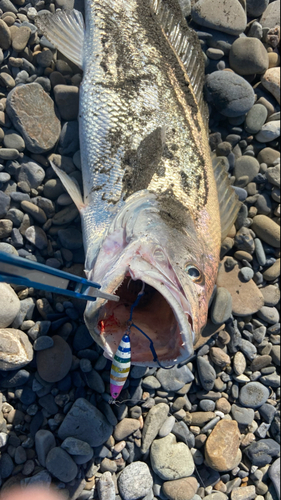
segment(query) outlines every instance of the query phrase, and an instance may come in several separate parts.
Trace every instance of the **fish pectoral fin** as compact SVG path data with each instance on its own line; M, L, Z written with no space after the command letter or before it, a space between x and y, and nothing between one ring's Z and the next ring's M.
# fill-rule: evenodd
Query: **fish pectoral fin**
M35 24L48 40L65 56L71 61L76 64L79 68L83 69L83 55L84 33L84 23L82 14L74 9L72 10L63 10L53 14L38 15L35 19Z
M220 213L221 229L222 241L224 240L235 221L240 208L241 204L235 191L231 185L223 162L220 157L212 157L213 163L214 175L216 180Z
M79 211L86 207L85 206L79 186L76 182L76 180L72 178L62 170L55 165L51 160L50 163L53 169L61 181L63 185L75 204Z

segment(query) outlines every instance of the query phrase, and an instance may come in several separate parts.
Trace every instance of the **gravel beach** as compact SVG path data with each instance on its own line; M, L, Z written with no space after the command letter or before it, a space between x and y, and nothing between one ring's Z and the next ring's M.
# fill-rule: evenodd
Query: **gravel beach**
M2 492L15 485L51 485L68 500L154 500L280 500L280 490L280 250L280 0L179 0L189 25L197 32L205 58L205 98L209 107L209 141L211 150L224 165L242 204L236 222L221 245L221 261L204 336L210 339L198 348L190 361L168 370L133 366L117 404L110 405L109 381L111 364L89 334L83 320L84 302L43 291L0 283L0 484ZM58 52L34 24L35 17L57 9L74 8L83 12L83 0L0 0L0 250L83 277L84 255L80 217L77 209L49 164L50 159L82 185L78 130L79 87L83 76L80 69Z

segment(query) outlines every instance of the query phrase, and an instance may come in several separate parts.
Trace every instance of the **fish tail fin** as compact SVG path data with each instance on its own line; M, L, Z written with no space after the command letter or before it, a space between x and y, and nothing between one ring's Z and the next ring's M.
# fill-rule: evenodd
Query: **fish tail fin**
M51 161L50 162L50 163L53 169L61 181L63 185L75 204L79 211L81 211L85 206L79 186L75 179L71 178L68 174L58 167Z
M235 191L231 185L224 164L219 157L213 157L213 166L215 179L217 186L218 197L220 214L221 226L222 241L224 240L235 221L240 208L241 204Z
M64 55L71 61L76 64L79 68L83 69L83 56L84 34L84 22L82 14L74 9L72 10L64 10L57 12L54 14L46 14L38 15L35 19L35 24L50 42Z

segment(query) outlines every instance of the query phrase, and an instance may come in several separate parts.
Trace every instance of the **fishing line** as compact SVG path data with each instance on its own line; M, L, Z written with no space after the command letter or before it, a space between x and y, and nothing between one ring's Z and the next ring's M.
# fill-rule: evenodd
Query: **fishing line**
M149 347L153 356L153 361L158 363L159 367L160 367L166 370L172 369L174 365L170 366L171 367L166 367L161 364L158 358L152 339L140 328L134 323L133 324L132 318L133 312L135 308L138 304L141 298L141 297L145 295L145 282L143 282L141 291L139 292L136 300L132 305L130 311L130 316L128 322L128 335L132 334L131 333L131 327L134 327L148 339L150 343Z

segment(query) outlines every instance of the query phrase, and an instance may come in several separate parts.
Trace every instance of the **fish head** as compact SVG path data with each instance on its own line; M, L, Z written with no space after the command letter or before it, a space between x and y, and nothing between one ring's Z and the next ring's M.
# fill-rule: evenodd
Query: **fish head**
M99 298L94 302L88 302L85 312L85 322L94 339L103 347L106 356L112 359L125 332L129 327L131 346L131 364L150 366L158 366L158 361L165 367L185 361L191 358L194 352L193 346L207 320L208 304L213 287L216 274L216 263L212 257L209 263L202 239L191 217L183 230L182 225L169 221L158 210L143 211L137 218L133 232L128 236L128 227L115 228L105 239L94 267L88 278L100 283L103 291L116 294L121 298L118 303Z

